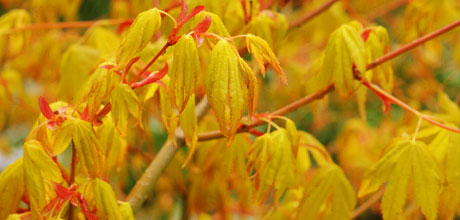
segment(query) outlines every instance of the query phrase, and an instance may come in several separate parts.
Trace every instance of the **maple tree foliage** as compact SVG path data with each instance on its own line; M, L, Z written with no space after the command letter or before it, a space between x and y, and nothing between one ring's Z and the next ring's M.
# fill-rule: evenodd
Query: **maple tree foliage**
M79 0L0 0L0 183L0 219L16 220L35 219L283 219L385 219L453 219L460 216L460 44L460 2L453 0L377 0L373 1L353 0L227 0L150 0L83 1Z

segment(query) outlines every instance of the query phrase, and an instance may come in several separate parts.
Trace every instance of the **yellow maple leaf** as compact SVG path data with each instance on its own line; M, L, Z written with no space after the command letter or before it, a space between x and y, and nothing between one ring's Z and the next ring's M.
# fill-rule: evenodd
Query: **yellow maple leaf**
M333 82L340 96L348 96L353 90L353 64L355 64L357 69L362 73L365 73L367 61L367 53L364 42L360 36L360 24L356 22L351 22L341 26L330 35L323 60L322 69L320 74L318 77L318 88L322 89Z
M100 143L91 124L89 122L78 119L68 119L63 125L62 130L68 134L70 134L72 140L75 145L76 152L80 163L84 172L91 177L99 177L103 174L104 168L104 159L101 153L102 148Z
M195 96L192 94L183 112L180 116L180 125L184 133L186 142L189 148L189 153L182 167L185 167L190 160L191 160L197 145L198 139L198 132L197 119L195 109Z
M403 139L396 141L390 148L383 158L376 163L365 175L359 191L359 198L377 190L382 184L388 180L388 185L382 199L382 209L384 220L390 220L397 219L401 213L406 202L407 189L411 178L413 182L413 188L416 202L427 219L432 220L436 219L440 188L440 184L441 174L436 161L423 142Z
M198 49L195 41L191 35L185 35L178 41L174 48L173 63L172 70L169 74L170 79L169 86L169 90L172 104L178 111L180 114L183 111L188 101L190 96L194 93L199 72L200 72L200 65L198 53Z
M341 168L336 165L331 163L316 170L314 175L306 184L303 197L299 205L297 219L308 220L314 220L319 218L322 214L324 216L320 219L340 220L345 220L350 219L354 207L356 203L356 199L354 191L351 185L347 179Z
M279 199L285 190L295 182L295 161L291 143L289 139L289 135L286 129L281 128L269 134L265 134L257 138L250 150L250 156L249 160L251 165L253 164L256 171L256 181L255 186L257 191L256 194L257 201L263 201L271 187L275 189L274 197L275 201Z
M225 40L219 40L218 42L212 50L209 61L206 77L206 89L210 104L215 113L221 131L228 139L229 144L233 139L239 124L240 120L243 114L244 106L247 95L247 89L243 75L240 71L238 61L239 57L234 48Z
M149 42L155 33L160 27L161 23L161 19L160 12L155 8L139 13L130 27L127 33L123 38L119 47L116 54L116 59L119 66L123 67L143 49Z
M117 201L115 194L111 186L105 181L98 178L95 178L89 182L84 191L85 198L86 198L90 207L97 207L97 216L102 219L115 220L121 220L125 219L119 207ZM123 213L126 213L126 209L125 211Z
M59 98L72 103L76 92L81 88L82 84L86 81L90 74L92 70L96 67L100 53L97 50L91 47L78 44L76 44L69 47L63 55L60 62L60 70L59 92Z
M20 204L23 195L25 190L24 174L23 159L19 157L15 162L6 167L7 168L0 173L0 219L4 219L10 214L16 212Z
M60 170L50 157L43 149L41 143L35 140L29 140L23 146L24 152L23 165L25 174L26 186L30 201L31 210L34 217L40 219L42 209L46 206L48 202L55 194L53 189L54 183L59 183L63 181Z
M265 62L271 65L284 85L287 85L287 80L285 76L284 72L277 58L266 41L260 37L250 34L246 35L246 42L248 50L254 57L263 76L265 76Z
M116 127L121 134L125 135L128 127L128 115L131 114L134 118L139 119L140 115L139 101L136 94L134 92L128 85L123 83L119 83L114 89L111 94L110 99L112 106L111 111L113 122Z

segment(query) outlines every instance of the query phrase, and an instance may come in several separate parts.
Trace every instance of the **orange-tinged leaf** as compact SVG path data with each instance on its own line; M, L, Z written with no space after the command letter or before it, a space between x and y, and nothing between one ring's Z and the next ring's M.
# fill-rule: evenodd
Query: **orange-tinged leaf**
M88 113L88 117L92 119L96 115L100 108L104 100L109 98L114 88L122 81L120 76L113 71L109 69L103 68L103 66L110 65L116 65L113 63L107 62L101 64L95 71L87 81L81 89L77 99L79 104L86 102L89 107Z
M149 42L155 33L160 27L161 23L161 19L160 12L155 8L143 12L139 14L136 18L126 34L123 38L120 46L117 51L116 59L119 66L123 67L143 49Z
M172 70L169 74L170 78L169 86L169 90L172 104L178 111L180 113L182 112L187 104L190 97L195 91L196 84L200 70L200 65L197 46L195 41L191 35L185 35L178 41L174 48L173 63Z
M284 85L287 85L287 80L283 70L277 58L266 41L260 37L250 34L246 35L246 42L248 50L254 57L263 76L265 76L265 64L267 63L271 65Z
M365 45L368 52L368 61L371 62L384 55L389 52L389 43L388 34L385 28L381 26L378 26L372 29L371 29ZM389 61L375 67L371 70L367 71L373 73L373 76L367 78L369 81L373 78L377 79L377 80L385 91L391 92L393 85L393 69L390 61Z
M23 158L18 158L15 162L6 167L7 168L0 173L0 219L4 219L10 214L16 212L20 204L23 195L25 190L24 170L23 163Z
M253 71L245 61L241 58L239 58L240 70L243 73L245 82L247 88L248 104L248 114L250 121L252 118L252 116L255 111L257 105L259 94L257 77Z

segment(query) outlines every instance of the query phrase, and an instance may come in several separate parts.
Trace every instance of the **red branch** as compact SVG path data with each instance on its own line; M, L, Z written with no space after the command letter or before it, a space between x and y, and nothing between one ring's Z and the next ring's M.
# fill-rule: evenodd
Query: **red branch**
M379 58L368 65L366 69L369 70L374 68L379 65L404 53L411 49L452 29L460 25L460 20L459 20L420 38L402 47ZM270 114L272 116L277 116L284 115L301 107L304 105L321 98L334 89L333 83L324 90L316 92L275 111ZM421 114L416 110L406 104L393 96L380 89L376 86L370 83L367 87L377 94L387 98L394 103L415 114L420 115L425 120L433 124L451 131L458 132L458 129L452 128L444 125L431 119L426 115ZM205 141L224 137L221 131L214 131L206 132L198 134L198 141ZM250 129L266 123L265 121L257 120L248 125L243 125L238 128L237 133L246 132ZM359 72L355 72L355 76L360 73ZM364 83L366 81L360 80Z
M37 30L54 29L75 28L85 28L97 25L115 25L120 24L134 20L132 19L104 19L106 20L86 21L62 22L40 23L31 24L20 26L16 28L11 30L10 32L13 32L27 30Z
M296 101L273 112L268 115L272 116L281 116L298 109L303 106L313 101L321 98L328 93L334 89L333 83L325 89L321 91L318 91L310 95ZM198 141L204 141L224 137L221 131L212 131L210 132L206 132L198 134ZM248 125L242 125L238 128L237 133L245 132L252 128L253 128L266 123L266 121L261 120L257 120Z
M392 59L397 56L410 50L418 46L423 43L451 30L460 25L460 19L439 29L431 33L421 37L415 40L408 44L407 44L400 48L381 57L372 62L373 63L368 64L367 69L371 69L387 61Z
M308 21L312 19L318 15L325 11L334 4L338 0L328 0L328 1L324 3L317 8L301 17L300 17L289 22L289 29L296 28L302 25Z

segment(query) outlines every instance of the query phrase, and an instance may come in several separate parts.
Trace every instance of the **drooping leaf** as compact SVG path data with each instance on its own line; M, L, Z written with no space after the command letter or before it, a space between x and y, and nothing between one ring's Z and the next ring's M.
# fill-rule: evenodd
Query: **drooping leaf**
M340 96L346 96L353 91L353 63L361 73L365 73L367 61L367 52L363 41L360 36L360 24L356 22L352 22L343 25L333 32L329 39L324 56L321 73L318 77L318 88L322 89L333 82Z
M239 58L240 70L243 73L245 82L247 88L248 104L248 113L249 119L251 119L253 114L255 111L257 104L259 95L258 86L259 88L258 83L256 75L246 62L241 58Z
M95 178L87 185L84 194L90 207L96 206L97 210L96 214L100 219L117 220L122 220L124 219L116 198L115 194L111 186L105 181L98 178Z
M134 118L138 119L140 117L139 102L137 96L131 88L127 84L121 83L116 86L111 94L110 101L113 107L111 111L112 115L113 123L124 136L128 127L128 115L131 114Z
M117 51L116 59L119 66L123 67L143 49L148 43L151 39L155 33L160 27L161 23L161 19L160 12L155 8L143 12L138 15L131 26L126 34L123 38L120 46Z
M323 219L338 220L342 219L344 220L349 219L356 203L356 199L353 188L347 179L341 168L334 164L330 164L317 170L312 178L307 182L303 198L299 206L297 219L308 220L314 220L319 218Z
M258 137L251 148L249 160L256 170L256 180L255 184L257 192L257 201L263 201L272 186L274 189L274 199L278 200L287 188L295 183L295 162L291 144L289 138L288 133L285 129L281 129Z
M101 153L101 145L90 123L86 121L79 119L72 120L68 120L67 128L72 135L72 139L78 156L79 162L84 172L91 177L100 177L103 173L104 163L104 159Z
M161 114L164 126L165 126L168 132L168 139L172 140L175 145L176 145L175 136L175 132L179 122L180 118L180 117L177 113L173 108L171 104L170 99L168 95L168 91L166 90L167 86L166 88L160 87L159 91L160 103ZM162 81L164 84L168 86L170 81L169 77L166 76Z
M40 219L42 209L46 206L49 200L54 197L54 192L53 187L54 183L59 183L63 180L59 169L48 154L46 154L40 142L34 140L30 140L25 143L23 147L24 151L23 165L25 174L26 186L27 192L29 196L32 215L36 218Z
M24 170L23 163L23 158L18 158L15 162L6 167L7 168L0 173L0 218L4 219L10 214L16 212L20 204L23 195L25 190Z
M195 109L195 96L192 94L183 112L180 116L180 125L184 133L186 142L189 148L189 155L188 155L186 160L183 165L183 168L190 161L195 151L198 139L198 130L196 114Z
M444 169L446 181L446 184L444 185L439 204L439 219L453 219L460 209L459 210L460 202L460 148L457 146L460 146L460 134L453 134L449 138L450 142L445 162Z
M265 76L265 65L266 63L270 64L277 74L283 84L287 86L287 80L283 70L277 58L266 41L260 37L250 34L246 35L246 42L248 50L254 57L263 76Z
M88 116L91 120L96 115L100 108L104 100L106 100L110 97L111 93L116 86L122 81L120 76L110 69L105 68L105 66L114 65L116 64L112 63L108 63L102 63L95 71L87 81L82 88L76 100L78 100L77 104L86 103L89 108L88 111Z
M299 139L299 134L296 127L294 122L291 120L286 118L286 124L285 126L288 133L291 144L292 144L293 150L294 155L297 155L297 150L298 152L300 137Z
M387 31L383 26L377 26L371 30L367 39L365 42L365 45L368 52L368 58L369 62L373 61L389 52L390 48L389 47L389 39ZM393 69L390 62L386 62L379 65L371 70L369 71L373 72L373 79L375 77L385 91L391 92L393 85Z
M244 78L239 69L239 56L229 42L220 39L213 49L210 56L206 76L206 89L210 104L216 116L220 129L228 139L229 144L236 133L236 131L243 113L245 101L247 94L247 88L245 84Z
M410 178L412 178L416 204L420 207L422 212L428 220L436 219L439 198L441 173L435 160L423 142L403 139L395 142L382 159L366 173L360 190L359 195L361 197L376 190L388 179L388 185L382 199L382 206L383 216L385 220L390 220L397 219L404 207Z
M119 200L119 209L123 220L133 220L135 219L134 216L132 209L129 203L130 202L120 202Z
M110 114L102 120L102 125L94 127L96 134L101 145L101 152L106 159L104 171L107 173L118 170L123 167L126 163L125 159L127 152L128 144L125 137L120 134L113 123L112 115Z
M169 73L170 79L169 86L169 90L172 104L178 111L180 114L183 111L191 95L194 93L198 76L200 69L200 65L197 47L196 43L192 36L188 35L185 35L178 41L174 48L173 63L172 71Z

